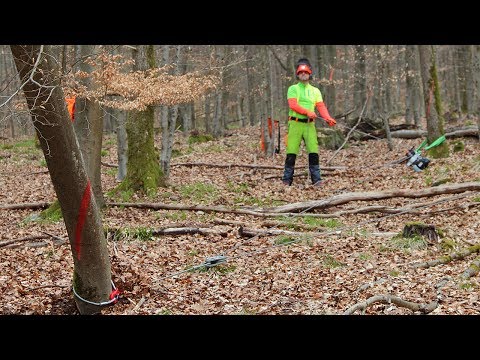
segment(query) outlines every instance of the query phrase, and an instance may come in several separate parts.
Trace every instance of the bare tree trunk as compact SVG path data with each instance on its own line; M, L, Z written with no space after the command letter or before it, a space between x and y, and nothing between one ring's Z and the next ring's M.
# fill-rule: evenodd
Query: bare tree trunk
M101 153L103 134L103 114L98 103L84 98L77 98L75 106L75 115L74 128L89 176L93 192L98 206L101 208L105 205L101 182ZM92 71L92 67L86 60L94 53L95 45L80 45L80 55L82 59L79 65L81 71L90 74ZM82 78L82 85L91 91L90 77Z
M126 176L122 182L117 188L117 190L125 190L142 191L149 196L156 194L158 185L164 186L164 177L159 165L158 155L154 145L154 106L148 106L146 110L131 110L128 114L126 125L126 130L128 139L127 164L127 172ZM153 45L137 45L133 51L133 57L135 61L135 66L134 70L138 70L142 71L155 66L154 50Z
M393 110L393 106L392 83L392 77L393 79L391 68L391 52L392 50L390 45L385 45L385 54L384 71L385 69L384 78L384 112L387 114L391 114Z
M127 163L128 159L127 155L128 151L128 145L126 127L126 117L127 119L126 111L122 110L116 110L115 113L117 114L116 123L117 145L117 150L118 168L116 180L121 181L126 177L127 171Z
M378 115L382 115L384 111L383 104L383 92L384 72L384 61L381 54L382 50L380 45L373 45L373 54L375 59L372 71L373 77L374 75L373 82L374 85L373 90L373 100L370 109L366 115L366 117L370 117L374 118Z
M461 69L460 71L461 65L461 61L460 57L459 46L454 46L452 57L453 59L453 82L452 80L453 88L453 97L452 95L453 103L453 110L461 113L461 103L462 105L461 96Z
M168 179L170 172L170 164L172 152L174 136L177 121L179 113L178 108L179 110L179 105L172 105L168 110L169 115L164 118L162 116L162 141L161 150L160 165L164 175L165 179ZM174 73L176 75L180 74L180 66L182 51L182 45L177 45L175 49L175 56L172 62L175 64Z
M362 110L363 105L366 101L367 96L366 93L367 89L366 76L365 49L365 45L355 45L355 54L354 77L354 105L356 109L355 113L355 117L359 116Z
M217 89L216 94L214 108L213 125L212 123L213 133L214 137L220 137L223 133L223 129L221 121L223 116L222 111L223 113L223 99L224 93L223 88L225 85L224 63L223 60L224 50L222 46L215 46L215 55L219 63L221 64L222 68L220 72L221 80L221 87Z
M427 128L428 136L427 134L428 143L430 144L442 135L444 134L444 128L442 114L440 93L437 75L435 47L432 45L419 45L419 55L423 88L424 101L426 110ZM446 141L428 151L435 158L448 157L449 153L449 149Z
M328 108L331 115L336 114L336 88L334 84L335 75L336 69L336 45L326 45L326 58L328 69L327 75L328 83L324 88L324 94L325 92L324 101Z
M205 96L204 105L204 109L205 115L204 119L205 123L205 129L206 133L212 133L211 124L211 108L210 110L211 95L207 95Z
M479 104L480 96L480 45L474 45L474 53L473 72L475 84L474 83L475 95L475 102L477 105L476 109L475 109L477 117L477 125L479 130L478 137L480 141L480 102Z
M89 179L70 119L58 77L60 70L55 60L50 56L45 56L49 48L41 45L12 45L11 48L32 118L62 212L69 238L74 262L73 287L76 293L75 301L81 314L99 313L100 307L93 304L108 302L112 290L110 261L99 209L91 191Z
M474 88L473 63L473 45L466 45L462 47L464 48L463 54L465 70L465 109L468 115L474 113Z
M246 62L246 75L247 86L246 91L248 100L247 101L247 106L248 110L246 111L249 121L250 126L254 126L256 118L257 118L256 114L255 105L255 95L253 94L253 90L254 78L252 72L252 62L251 58L254 56L251 53L252 46L248 45L244 45L244 50L247 61Z
M265 152L267 156L272 156L274 153L274 142L272 141L273 133L274 132L269 130L272 129L273 131L273 102L272 85L273 81L272 76L272 69L271 52L264 46L263 58L265 73L265 104L266 114L262 121L264 124L263 131L265 143Z
M414 124L418 126L420 123L420 108L419 93L420 95L418 79L419 75L418 72L418 68L417 45L407 45L405 54L406 84L406 123L411 124L413 119Z

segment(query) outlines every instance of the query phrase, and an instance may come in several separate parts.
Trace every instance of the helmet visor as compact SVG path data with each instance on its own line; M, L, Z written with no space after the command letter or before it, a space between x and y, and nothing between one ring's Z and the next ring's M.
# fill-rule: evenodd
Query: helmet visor
M297 73L297 75L301 72L306 72L311 75L312 74L312 70L311 69L308 65L304 64L302 64L297 67L296 75Z

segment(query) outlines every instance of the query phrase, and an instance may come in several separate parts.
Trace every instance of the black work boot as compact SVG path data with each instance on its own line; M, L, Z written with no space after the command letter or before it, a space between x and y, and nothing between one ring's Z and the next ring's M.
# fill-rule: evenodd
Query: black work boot
M312 183L315 186L319 185L321 181L320 167L319 164L319 157L317 153L310 153L308 154L309 160L309 170Z
M286 185L290 186L293 182L294 168L295 166L296 154L287 154L286 161L285 159L285 164L284 173L282 178L282 182Z

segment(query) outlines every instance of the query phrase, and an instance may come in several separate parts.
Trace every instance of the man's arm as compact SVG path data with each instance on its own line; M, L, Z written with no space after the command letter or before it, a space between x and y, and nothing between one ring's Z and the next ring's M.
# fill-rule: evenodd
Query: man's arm
M289 108L296 112L303 115L307 115L310 118L315 118L316 116L315 112L310 111L306 109L299 105L296 98L289 98L288 100Z
M322 100L321 102L317 102L315 105L321 117L325 119L325 120L329 126L333 126L336 124L336 120L331 117L325 104Z

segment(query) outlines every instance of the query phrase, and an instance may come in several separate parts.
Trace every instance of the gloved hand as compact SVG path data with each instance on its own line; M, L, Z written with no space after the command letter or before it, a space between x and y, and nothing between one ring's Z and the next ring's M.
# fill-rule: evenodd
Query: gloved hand
M329 126L333 126L336 125L336 120L332 118L328 119L326 119L326 121Z
M307 111L307 114L308 118L316 118L317 116L315 112L311 111Z

